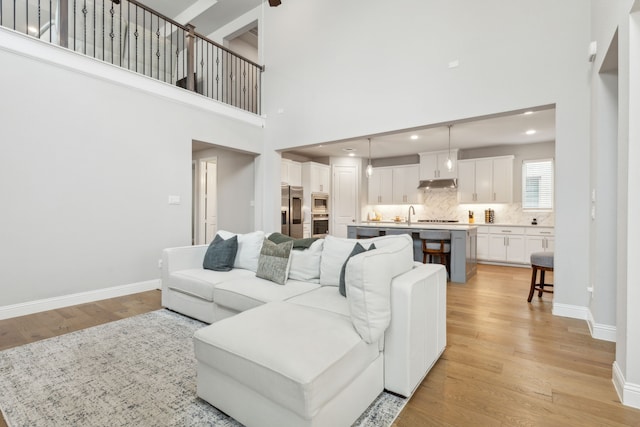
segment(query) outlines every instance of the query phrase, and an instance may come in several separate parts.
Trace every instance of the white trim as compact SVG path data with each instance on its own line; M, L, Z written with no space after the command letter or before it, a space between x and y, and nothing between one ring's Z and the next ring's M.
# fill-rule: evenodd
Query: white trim
M612 342L616 342L616 326L596 323L590 309L588 315L587 321L592 338Z
M156 289L160 289L161 285L160 279L152 280L107 288L56 297L38 300L6 306L0 306L0 320L27 315L39 312L50 310L91 302L143 292Z
M587 307L571 305L556 303L554 302L552 311L553 315L558 316L586 320L588 319L589 311Z
M640 385L630 383L626 383L624 376L619 366L614 360L612 372L612 381L621 402L626 406L640 409Z
M265 127L265 118L196 93L186 91L172 85L103 61L95 59L62 47L42 41L7 28L0 27L0 49L25 57L48 63L68 70L117 84L135 90L158 96L167 99L244 122L259 127Z

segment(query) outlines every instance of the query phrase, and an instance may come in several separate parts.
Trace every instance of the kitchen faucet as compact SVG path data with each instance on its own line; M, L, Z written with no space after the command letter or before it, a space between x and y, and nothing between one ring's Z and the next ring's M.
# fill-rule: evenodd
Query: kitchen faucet
M409 208L407 223L407 225L411 225L411 212L413 211L414 216L416 214L415 209L412 204Z

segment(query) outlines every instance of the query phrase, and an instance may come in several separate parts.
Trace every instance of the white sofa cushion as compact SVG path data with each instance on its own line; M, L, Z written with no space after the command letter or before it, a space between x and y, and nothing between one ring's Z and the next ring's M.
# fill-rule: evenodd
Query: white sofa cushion
M364 341L368 343L374 343L379 341L390 323L391 315L391 280L396 276L412 269L413 265L413 247L411 239L399 239L379 249L358 254L350 259L346 267L346 282L347 300L352 321L354 326Z
M218 233L222 238L226 240L236 235L238 236L238 248L234 264L234 268L240 268L256 272L258 267L258 262L263 241L265 237L265 233L262 231L257 231L245 234L237 234L223 230L218 231Z
M251 278L256 277L254 273L250 271L242 269L236 269L226 272L209 270L201 268L180 270L170 273L167 288L181 293L199 298L208 301L213 301L213 294L215 285L224 281L239 278Z
M345 316L350 318L350 313L348 304L346 298L341 295L336 287L330 286L323 286L319 288L287 300L288 303L296 304L328 311Z
M266 397L306 419L310 419L330 400L349 384L380 356L377 345L366 344L355 331L349 319L341 315L285 302L273 302L220 321L195 332L194 338L196 358Z
M320 266L320 284L324 286L339 286L341 269L352 251L356 243L360 243L365 249L369 248L370 244L373 239L359 240L334 237L335 236L327 236L324 240Z
M229 308L236 311L243 311L248 310L272 301L282 301L310 291L319 287L318 284L292 280L288 280L284 286L276 283L253 276L254 277L244 277L223 282L216 286L213 292L213 299L218 305Z
M320 265L322 252L324 243L324 239L319 239L312 244L308 249L300 250L295 249L291 251L290 260L291 264L289 274L289 279L304 281L315 283L319 283L320 275Z

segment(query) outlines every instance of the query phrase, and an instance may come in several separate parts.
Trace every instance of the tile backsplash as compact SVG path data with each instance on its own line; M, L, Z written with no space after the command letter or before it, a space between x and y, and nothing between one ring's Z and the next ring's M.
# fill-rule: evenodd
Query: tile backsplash
M503 204L459 204L457 198L457 192L454 188L423 191L423 204L413 204L417 215L412 215L412 219L456 219L463 223L468 223L468 211L473 211L476 224L484 223L484 211L490 208L495 211L495 218L494 223L499 224L530 225L533 218L537 219L538 225L547 226L554 226L554 212L523 212L521 203ZM383 219L392 219L397 216L404 218L408 217L409 205L369 205L364 208L362 219L366 219L368 214L373 217L375 211L382 215Z

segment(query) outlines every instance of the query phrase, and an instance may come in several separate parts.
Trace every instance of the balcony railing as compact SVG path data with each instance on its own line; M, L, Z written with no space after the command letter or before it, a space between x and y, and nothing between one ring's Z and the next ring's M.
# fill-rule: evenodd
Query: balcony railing
M260 114L261 96L261 75L263 67L196 33L191 25L184 26L133 0L0 0L0 25L83 54L183 88L256 114Z

